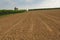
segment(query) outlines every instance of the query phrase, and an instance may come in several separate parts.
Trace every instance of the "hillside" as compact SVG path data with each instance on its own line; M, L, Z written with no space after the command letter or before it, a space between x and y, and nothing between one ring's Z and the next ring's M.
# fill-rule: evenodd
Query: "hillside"
M60 40L60 9L54 10L56 9L52 10L43 10L29 11L22 14L17 14L7 16L9 17L4 17L0 18L0 40Z

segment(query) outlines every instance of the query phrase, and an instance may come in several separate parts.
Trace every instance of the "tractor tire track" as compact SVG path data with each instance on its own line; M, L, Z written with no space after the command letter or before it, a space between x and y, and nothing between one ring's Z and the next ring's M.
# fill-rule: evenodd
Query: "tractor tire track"
M57 16L48 15L51 14L48 12L54 13L56 12L54 11L50 12L52 11L47 12L47 10L45 11L40 11L42 10L39 11L35 11L25 12L28 13L23 16L24 17L20 16L22 17L20 21L20 18L17 19L15 23L15 24L10 25L13 26L7 31L6 32L1 38L0 40L60 40L60 33L59 28L60 30L59 25L60 27L59 22L60 24L59 15L57 19ZM45 14L45 12L46 12L46 13ZM47 14L48 13L50 14ZM55 15L56 15L57 14L55 14ZM59 20L59 21L58 22L58 20Z
M14 28L20 23L24 21L24 20L27 16L29 14L26 14L25 17L21 18L21 21L19 16L19 19L17 19L17 22L10 26L13 26L9 29L7 29L9 30L5 32L1 38L2 40L4 36L8 34L8 32L9 32Z

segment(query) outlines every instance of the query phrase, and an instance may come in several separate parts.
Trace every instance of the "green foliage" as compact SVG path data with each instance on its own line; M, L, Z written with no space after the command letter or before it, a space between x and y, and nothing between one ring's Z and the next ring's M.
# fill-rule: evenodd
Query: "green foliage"
M29 9L29 11L33 11L40 10L55 10L60 9L60 8L43 8L39 9L40 8L36 9Z
M0 16L3 15L13 14L25 12L27 10L0 10Z

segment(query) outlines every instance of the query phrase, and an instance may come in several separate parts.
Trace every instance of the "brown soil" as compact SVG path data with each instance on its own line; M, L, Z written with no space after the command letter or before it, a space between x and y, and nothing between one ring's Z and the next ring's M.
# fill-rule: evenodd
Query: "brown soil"
M18 14L10 15L9 16L0 18L0 40L60 40L60 10L40 10L36 11L30 11L22 14Z

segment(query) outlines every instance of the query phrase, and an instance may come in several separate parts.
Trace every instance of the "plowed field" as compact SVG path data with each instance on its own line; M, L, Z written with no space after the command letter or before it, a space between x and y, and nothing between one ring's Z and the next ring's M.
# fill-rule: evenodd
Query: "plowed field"
M0 40L60 40L60 10L38 10L36 11L32 11L26 12L22 14L18 14L10 15L9 16L0 18Z

